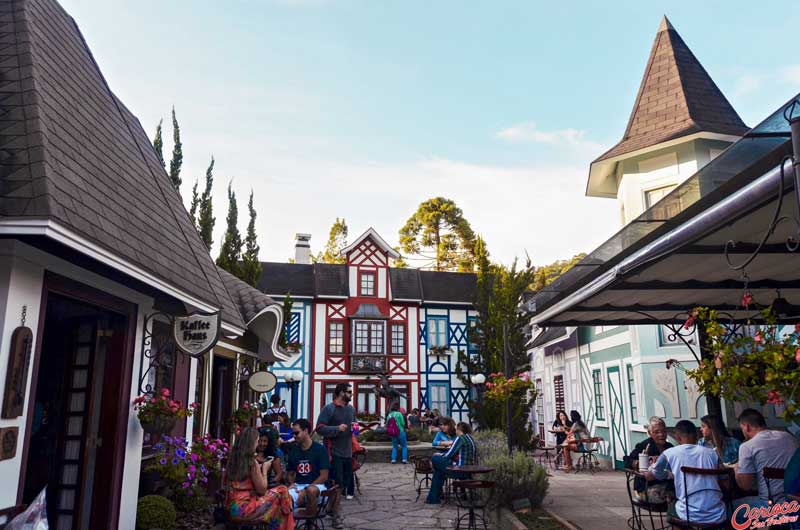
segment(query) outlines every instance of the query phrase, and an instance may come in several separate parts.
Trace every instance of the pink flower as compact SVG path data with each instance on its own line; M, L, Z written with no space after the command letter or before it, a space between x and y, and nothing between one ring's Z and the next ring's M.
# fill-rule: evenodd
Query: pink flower
M799 347L796 351L796 353L795 358L796 362L800 363L800 349Z
M768 394L767 404L778 404L784 401L780 394L780 392L776 391L769 391Z
M795 324L795 331L796 333L800 333L800 322L799 322Z
M156 404L157 402L158 401L154 398L153 397L150 401L151 404Z
M170 396L170 390L166 388L162 388L161 393L162 396L166 396L166 397Z
M754 337L754 341L757 343L761 343L763 342L763 338L760 333L761 332L757 332Z
M750 292L746 292L742 297L741 300L741 304L744 308L748 308L748 307L753 300L753 296Z
M486 382L485 384L486 388L492 389L495 385L494 384L490 382Z

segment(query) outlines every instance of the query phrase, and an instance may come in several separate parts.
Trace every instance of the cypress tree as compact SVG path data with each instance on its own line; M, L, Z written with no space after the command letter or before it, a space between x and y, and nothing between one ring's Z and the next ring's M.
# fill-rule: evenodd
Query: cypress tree
M288 343L288 330L291 319L293 302L291 298L291 293L287 293L282 303L283 321L284 321L279 339L279 346L285 348Z
M235 276L240 277L240 263L242 242L241 235L238 229L238 208L235 193L232 189L232 183L229 183L228 190L229 207L226 219L226 231L223 237L219 255L216 261L217 265Z
M253 192L251 192L248 205L249 215L249 222L245 239L245 249L242 258L240 279L255 287L257 284L262 272L262 267L258 258L259 250L255 228L256 214L253 203Z
M179 192L182 181L180 177L180 173L182 165L183 156L182 151L182 144L180 138L180 130L176 116L174 106L172 112L173 134L173 139L174 143L169 174L171 182L174 188Z
M206 173L205 188L199 202L198 211L199 211L197 224L200 236L208 250L210 251L213 244L213 231L215 220L213 214L212 195L214 159L212 155L211 161Z
M165 168L165 162L163 156L163 148L162 127L163 119L161 119L158 124L153 142L153 146L156 153L158 159L163 167Z
M197 227L197 210L200 203L200 198L197 191L198 183L197 178L192 189L192 197L190 207L190 214L193 224Z

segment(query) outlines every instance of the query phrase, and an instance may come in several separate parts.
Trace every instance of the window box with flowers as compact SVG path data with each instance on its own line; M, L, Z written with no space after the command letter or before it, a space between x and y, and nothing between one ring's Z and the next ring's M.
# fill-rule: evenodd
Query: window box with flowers
M199 407L199 403L192 403L189 408L183 407L181 401L171 399L169 388L163 388L159 395L149 397L145 395L138 396L133 403L137 416L144 431L152 435L160 435L172 431L178 420L191 416L195 410Z
M449 355L453 353L452 349L447 346L433 346L428 348L429 355L434 355L438 356L443 355Z
M293 353L298 353L302 351L303 345L302 343L298 342L288 342L285 347L284 349L288 352Z

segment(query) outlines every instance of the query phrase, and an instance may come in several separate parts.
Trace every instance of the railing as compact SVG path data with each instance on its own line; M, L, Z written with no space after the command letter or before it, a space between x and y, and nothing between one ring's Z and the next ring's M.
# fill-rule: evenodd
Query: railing
M388 365L387 356L382 354L351 354L349 357L349 373L361 373L370 374L383 373L388 370Z

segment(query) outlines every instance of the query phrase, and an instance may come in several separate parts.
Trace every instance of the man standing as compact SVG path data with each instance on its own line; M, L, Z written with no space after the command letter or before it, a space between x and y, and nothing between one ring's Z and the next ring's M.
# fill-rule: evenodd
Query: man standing
M263 418L265 424L271 424L276 431L279 431L280 423L280 414L287 414L287 409L281 402L280 395L276 392L270 397L271 406L266 411Z
M648 480L664 480L668 478L667 471L672 471L677 501L675 505L676 515L681 519L692 523L707 524L723 523L727 516L723 495L716 476L691 474L686 474L682 471L684 467L714 470L723 468L716 450L697 445L697 429L691 421L681 420L675 426L675 437L680 445L666 449L647 473Z
M758 411L754 409L745 409L738 418L740 428L746 440L739 448L739 459L735 469L736 473L736 481L740 488L746 491L754 489L757 482L759 496L737 500L737 504L746 503L752 506L768 506L770 494L773 502L782 502L786 500L784 494L784 485L782 480L770 480L768 487L767 480L763 476L763 469L767 467L785 469L788 465L793 455L800 445L795 437L787 432L767 429L764 416Z
M355 411L350 402L352 398L352 390L349 383L340 383L334 388L334 400L325 406L320 413L316 430L322 436L330 441L332 458L332 476L346 494L347 499L353 499L352 438L352 426L355 421Z
M327 451L321 444L314 442L311 437L312 428L307 419L298 419L292 426L293 434L297 443L290 453L288 459L288 471L289 493L293 500L295 507L306 507L311 514L316 514L320 494L327 490L325 483L327 481L330 467ZM333 491L328 502L328 509L333 515L333 529L340 529L344 527L340 509L340 491Z

